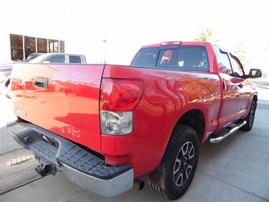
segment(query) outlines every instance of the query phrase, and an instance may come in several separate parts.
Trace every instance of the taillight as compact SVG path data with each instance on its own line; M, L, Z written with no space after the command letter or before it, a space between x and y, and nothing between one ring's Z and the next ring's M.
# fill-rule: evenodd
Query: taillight
M119 112L126 111L133 111L139 102L141 98L143 91L143 84L141 80L116 79L103 79L101 89L101 110L114 111L121 111Z
M118 135L125 135L131 133L133 128L133 112L140 100L142 96L143 92L143 83L141 80L129 79L103 79L101 88L100 111L101 131L103 134Z

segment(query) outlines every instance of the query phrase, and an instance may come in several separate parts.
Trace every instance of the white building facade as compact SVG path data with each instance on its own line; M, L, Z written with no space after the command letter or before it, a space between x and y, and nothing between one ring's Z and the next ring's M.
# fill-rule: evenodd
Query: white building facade
M41 52L41 53L50 52L65 52L65 35L59 31L60 27L59 22L63 21L65 14L64 10L61 6L51 5L51 1L39 1L29 0L23 1L15 0L11 0L2 5L0 9L1 28L0 37L1 45L0 64L18 61L22 61L26 59L30 53ZM62 14L56 18L54 16L58 13Z

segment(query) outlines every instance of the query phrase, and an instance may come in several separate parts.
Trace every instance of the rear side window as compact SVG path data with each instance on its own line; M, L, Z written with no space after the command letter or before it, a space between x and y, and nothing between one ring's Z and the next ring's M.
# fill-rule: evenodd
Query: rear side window
M132 64L133 66L154 68L163 69L167 69L181 71L209 71L209 65L208 58L206 50L204 46L179 46L177 47L168 47L162 48L164 47L158 48L160 47L152 48L145 48L140 50L136 56Z
M72 63L81 63L81 58L78 56L69 56L69 62Z

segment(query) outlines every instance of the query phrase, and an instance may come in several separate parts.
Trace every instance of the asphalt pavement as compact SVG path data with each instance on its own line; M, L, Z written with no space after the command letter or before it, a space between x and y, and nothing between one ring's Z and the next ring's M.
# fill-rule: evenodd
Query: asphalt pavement
M247 201L251 202L255 201L269 201L269 89L259 89L260 97L253 129L249 132L237 132L232 136L217 144L211 144L207 141L200 149L200 157L196 173L193 181L189 189L184 196L176 201L216 201L220 202L233 201ZM55 176L39 177L34 170L37 163L31 153L20 146L12 139L6 130L5 123L16 119L12 114L12 105L8 99L0 94L0 202L17 201L40 201L44 202L51 201L134 201L165 201L151 191L148 185L145 186L144 190L140 191L135 188L121 195L111 198L104 198L89 192L70 182L64 174L58 172ZM146 176L142 179L146 180Z

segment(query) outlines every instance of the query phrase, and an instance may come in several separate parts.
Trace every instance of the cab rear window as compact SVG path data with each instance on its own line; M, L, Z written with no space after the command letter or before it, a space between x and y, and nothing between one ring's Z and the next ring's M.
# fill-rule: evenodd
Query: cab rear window
M148 68L167 69L171 70L184 71L209 71L209 65L208 58L206 50L204 46L173 46L169 47L162 48L164 47L144 48L140 49L140 50L135 57L132 63L132 66Z

